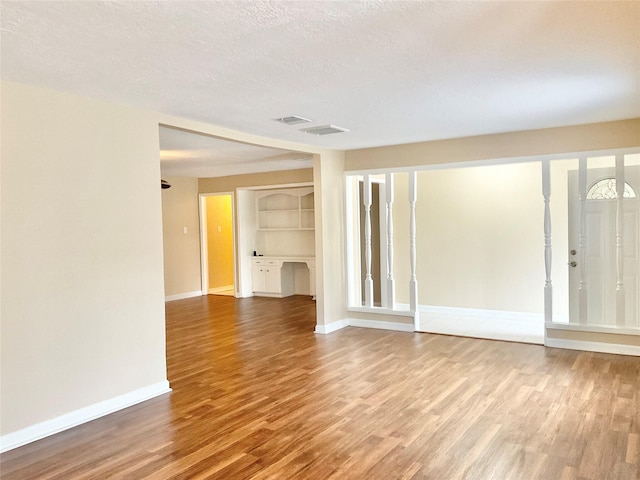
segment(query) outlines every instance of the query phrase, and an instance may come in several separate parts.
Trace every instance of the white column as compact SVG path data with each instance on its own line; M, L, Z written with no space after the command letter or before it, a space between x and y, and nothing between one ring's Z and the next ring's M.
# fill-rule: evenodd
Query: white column
M624 253L623 249L624 233L624 194L625 184L624 155L616 155L615 165L616 177L617 209L616 234L616 249L617 271L616 300L616 323L619 328L625 326L625 301L624 278Z
M580 274L578 293L578 320L580 324L588 324L588 300L586 281L586 205L587 183L587 158L579 158L579 243L578 247L579 257L579 276Z
M414 171L409 173L409 195L410 217L410 309L414 314L414 327L417 331L419 322L418 299L418 285L416 273L417 269L416 231L416 220L415 207L417 199L417 172Z
M373 281L371 271L372 245L371 222L371 209L372 199L371 176L367 174L368 175L364 175L363 190L363 203L365 210L365 234L364 238L365 242L365 307L373 307Z
M391 309L395 309L395 289L393 273L393 217L392 210L394 198L394 173L388 173L385 175L386 209L386 221L387 243L387 256L386 260L387 264L387 280L386 284L387 294L387 308Z
M544 299L544 308L545 322L552 322L553 317L552 312L552 283L551 276L552 256L551 233L551 224L550 201L551 192L550 177L550 160L542 160L542 191L544 199L544 242L545 276Z

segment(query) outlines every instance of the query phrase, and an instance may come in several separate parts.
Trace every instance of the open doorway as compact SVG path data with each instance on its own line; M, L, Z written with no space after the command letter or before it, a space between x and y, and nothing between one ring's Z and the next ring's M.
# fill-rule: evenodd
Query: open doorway
M234 195L230 191L225 193L205 194L200 195L201 243L202 289L204 294L235 296L235 278Z

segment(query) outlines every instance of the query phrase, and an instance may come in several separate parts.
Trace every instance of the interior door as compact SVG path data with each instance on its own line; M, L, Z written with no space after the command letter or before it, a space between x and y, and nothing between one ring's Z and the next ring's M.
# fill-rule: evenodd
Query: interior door
M587 323L595 325L616 325L617 259L616 255L617 229L617 198L591 198L588 194L585 204L585 265L580 265L579 242L579 218L578 171L569 171L569 267L570 317L572 322L578 322L578 290L583 269L587 296ZM625 198L623 204L624 217L623 242L623 280L625 295L625 326L634 327L640 326L639 320L640 284L640 199L636 194L636 198ZM615 178L615 168L587 169L587 191L599 181ZM625 183L629 184L636 193L640 192L640 167L625 167Z

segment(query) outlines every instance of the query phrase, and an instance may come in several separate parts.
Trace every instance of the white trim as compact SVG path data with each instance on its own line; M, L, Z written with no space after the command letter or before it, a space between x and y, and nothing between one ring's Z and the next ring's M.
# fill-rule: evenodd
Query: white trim
M167 296L165 298L165 302L184 299L189 298L197 297L198 296L202 296L202 290L196 290L198 291L186 292L184 293Z
M407 332L414 332L414 326L413 322L409 324L410 323L403 323L384 321L372 320L364 319L360 319L348 318L348 326L367 328L389 330Z
M206 198L214 196L231 196L231 215L232 247L232 266L233 264L234 285L237 285L239 281L239 276L236 252L236 201L235 192L231 191L225 192L199 193L200 238L201 266L201 288L202 292L211 292L209 288L208 233ZM238 292L237 288L233 287L235 297Z
M461 316L468 316L498 318L518 320L536 320L543 321L544 317L543 313L516 312L497 310L482 309L455 307L432 306L426 305L419 305L419 312L432 313L451 314ZM407 304L399 304L396 306L408 306Z
M354 198L355 192L353 187L353 183L347 175L344 176L345 186L344 219L346 223L345 230L345 240L344 245L346 285L347 301L347 305L351 305L362 302L361 294L360 271L360 242L354 242L355 238L360 238L359 221L356 221L353 216L354 210ZM357 273L355 267L356 257L358 260L358 266Z
M134 405L171 391L169 382L165 380L104 401L93 404L68 413L2 436L0 438L0 452L4 452L60 432Z
M224 286L213 288L209 288L208 293L211 294L215 294L221 292L230 290L234 291L234 295L235 294L234 287L234 285L226 285L228 286Z
M597 333L633 335L640 336L640 328L622 327L618 327L614 325L590 325L570 323L546 322L545 327L549 329L564 330Z
M584 341L564 339L547 338L545 341L545 347L558 348L603 353L626 355L636 356L640 356L640 346L618 344L614 344L599 342Z
M486 318L494 318L520 320L524 320L543 321L544 317L542 313L518 312L507 311L456 307L433 306L427 305L419 305L418 311L423 313L450 314L460 316L470 316ZM409 309L409 304L403 303L396 303L396 309L389 309L378 307L369 308L353 306L346 309L350 312L357 312L403 316L413 316L414 314Z
M324 334L328 334L346 327L349 326L349 319L342 319L325 325L317 324L315 328L315 333Z
M297 294L284 295L281 293L260 292L255 292L254 291L253 296L258 297L279 298L284 298L295 295ZM309 295L304 294L307 296Z
M347 312L356 312L378 314L393 315L407 317L413 317L414 313L408 310L394 310L382 307L358 307L355 306L347 308Z
M265 185L261 185L242 187L238 187L238 189L249 190L264 190L281 189L285 189L301 187L313 187L315 182L311 181L312 182L300 182L284 184Z
M208 243L206 197L202 194L199 194L199 213L200 235L200 254L201 282L201 292L207 292L209 288L208 284L209 284L208 278L209 274L208 259Z
M349 326L366 328L380 329L407 332L414 332L414 326L413 324L382 321L363 319L347 318L324 325L317 324L315 328L315 333L324 334L328 334Z

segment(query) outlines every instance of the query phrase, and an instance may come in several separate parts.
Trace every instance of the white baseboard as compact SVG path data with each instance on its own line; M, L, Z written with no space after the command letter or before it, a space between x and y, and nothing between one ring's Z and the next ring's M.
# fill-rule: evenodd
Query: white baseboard
M198 291L187 292L179 294L167 296L165 298L165 302L184 299L189 298L200 296L202 296L202 290L196 290Z
M0 452L4 452L60 432L109 414L172 391L167 380L142 388L68 413L2 436L0 438Z
M348 318L348 326L378 329L391 330L396 331L409 332L413 332L415 331L413 323L403 323L384 321L373 320L363 319L358 319Z
M234 287L234 285L228 285L226 286L211 288L208 291L209 294L215 294L221 292L230 290L234 291L234 295L235 294Z
M612 325L593 325L552 322L546 322L544 326L548 329L557 330L563 330L584 332L597 333L605 333L629 335L640 336L640 328L635 327L619 327Z
M599 342L584 341L564 339L556 339L547 337L545 341L545 346L547 347L568 349L594 352L636 356L640 356L640 346L618 344L614 344Z
M480 309L473 308L451 307L434 306L424 305L419 305L419 311L424 313L445 314L450 314L458 316L469 316L485 318L520 320L525 320L544 321L544 314L521 312L515 312L498 310Z
M349 326L348 319L343 319L327 324L323 325L317 324L315 328L315 333L328 334L346 327Z
M414 327L413 323L407 324L393 322L362 319L347 318L324 325L317 324L315 328L315 333L324 334L328 334L346 327L348 326L379 329L409 332L414 332Z

